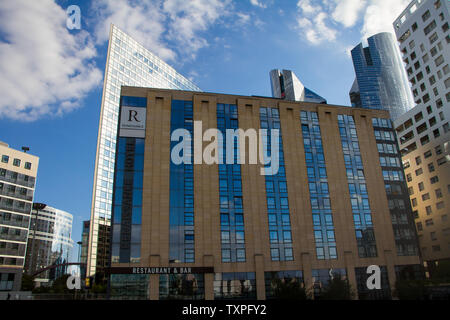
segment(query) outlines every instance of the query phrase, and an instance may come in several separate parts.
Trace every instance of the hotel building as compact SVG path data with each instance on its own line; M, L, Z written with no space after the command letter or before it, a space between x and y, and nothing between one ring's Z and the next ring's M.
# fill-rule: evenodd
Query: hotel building
M430 273L439 261L450 259L450 124L450 46L449 16L450 2L442 0L416 0L411 2L393 24L399 43L414 97L417 106L394 121L401 150L409 192L422 254L425 263Z
M116 141L116 132L118 120L120 90L122 85L199 91L200 89L189 80L179 74L174 69L122 31L116 25L111 25L105 72L99 126L92 199L87 266L87 277L98 273L101 277L104 272L104 268L109 266L109 246L112 194L112 186L114 174Z
M33 155L10 148L7 144L0 142L0 291L20 291L25 258L30 221L39 160L39 158Z
M178 299L273 299L277 281L298 281L307 288L314 288L314 295L318 297L331 278L338 274L349 280L359 299L390 299L398 278L421 276L421 263L411 209L394 130L387 111L288 101L279 99L132 87L122 87L120 117L117 138L113 200L110 282L109 288L112 299L124 296L151 300ZM225 136L226 129L277 131L281 134L262 141L260 147L273 156L279 155L279 169L271 171L260 164L250 164L250 144L242 148L233 137ZM224 139L218 138L219 158L207 165L200 155L211 143L197 140L211 128L219 129ZM381 290L369 290L366 285L369 265L379 265L381 272ZM234 151L233 164L223 162L225 145ZM195 150L180 153L180 137L184 137L182 146ZM237 162L237 154L242 155L242 165ZM182 154L183 163L173 159ZM277 140L280 152L275 153Z

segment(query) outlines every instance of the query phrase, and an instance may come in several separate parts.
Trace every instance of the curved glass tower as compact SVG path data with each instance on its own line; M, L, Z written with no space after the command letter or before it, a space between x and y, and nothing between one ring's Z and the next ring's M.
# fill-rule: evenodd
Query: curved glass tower
M71 237L72 231L73 216L69 213L46 205L44 209L39 209L33 208L28 239L27 253L25 264L25 269L27 273L32 274L37 271L46 267L68 263L70 260L71 251L73 247L73 241ZM65 266L59 266L38 274L35 281L44 282L52 281L67 273L69 267Z
M380 33L368 38L368 47L363 47L362 42L351 51L356 77L350 95L352 106L373 109L384 109L389 111L392 119L394 120L415 106L402 60L396 44L392 34L388 33Z

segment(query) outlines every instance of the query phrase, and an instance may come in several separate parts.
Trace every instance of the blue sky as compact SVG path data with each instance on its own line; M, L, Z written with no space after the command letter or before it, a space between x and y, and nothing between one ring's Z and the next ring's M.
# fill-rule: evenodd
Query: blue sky
M355 77L349 50L368 36L384 31L393 32L392 23L408 4L408 0L155 0L104 0L90 1L19 0L0 2L0 125L0 140L17 149L27 145L40 159L35 200L74 214L73 238L75 242L81 239L81 221L90 219L90 211L96 147L109 24L114 23L174 67L177 71L191 79L204 91L233 94L271 96L268 72L275 68L293 70L305 85L328 100L329 104L350 105L348 93ZM66 10L69 5L78 5L81 10L81 30L68 30L66 26Z

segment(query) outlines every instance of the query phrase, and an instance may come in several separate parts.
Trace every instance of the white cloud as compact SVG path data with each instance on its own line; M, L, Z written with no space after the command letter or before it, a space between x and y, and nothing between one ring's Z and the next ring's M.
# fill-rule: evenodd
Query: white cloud
M364 22L362 30L362 34L364 39L377 33L382 32L389 32L394 33L393 24L394 21L410 3L410 0L371 0L370 5L366 9L364 17Z
M177 57L177 53L184 57L194 58L197 51L202 48L208 46L208 42L201 34L214 24L223 16L229 14L228 10L231 0L132 0L121 1L113 0L99 0L93 3L94 10L102 13L98 18L100 22L95 29L98 43L108 41L109 27L112 22L134 38L145 47L156 53L161 58L166 61L174 61ZM170 49L168 45L168 39L176 42L180 52Z
M224 15L228 14L227 9L231 2L230 0L192 0L188 1L182 0L164 0L163 9L168 16L170 21L169 38L178 42L181 47L194 58L197 51L202 48L208 46L207 40L198 34L206 30Z
M310 0L299 0L297 4L297 7L301 9L301 10L304 14L309 15L317 13L318 12L322 9L319 4L318 6L312 5Z
M332 27L328 25L327 20L330 20L328 14L326 13L324 8L319 5L312 4L310 0L299 0L297 4L300 14L297 19L297 25L300 30L300 34L308 41L313 45L317 45L325 41L333 41L336 39L337 31Z
M317 45L326 41L335 41L347 28L359 27L363 39L381 32L389 32L393 33L392 23L408 5L411 0L325 0L321 1L317 0L299 0L297 3L299 13L297 17L297 24L300 31L300 35L313 45Z
M131 2L127 1L107 0L98 0L93 2L93 6L92 11L99 12L99 14L96 18L95 32L97 44L101 44L108 41L111 22L130 35L141 44L156 54L164 60L169 61L176 59L176 54L173 50L169 49L163 39L163 35L167 31L164 25L166 18L159 1L144 1L140 0Z
M341 23L345 27L350 27L354 26L360 16L360 12L363 10L366 5L366 0L333 0L336 2L336 6L332 14L333 19L337 22Z
M32 1L24 0L0 1L0 25L5 41L0 41L0 116L25 121L32 121L47 115L61 115L79 106L79 101L91 90L100 84L102 77L102 72L94 66L91 59L95 57L96 51L85 31L80 31L73 35L66 28L66 12L51 0Z
M237 12L236 14L238 17L238 24L244 25L245 24L249 23L251 18L249 14L246 14L241 12Z
M255 6L257 6L263 8L267 8L267 5L263 3L262 3L258 0L250 0L250 3Z

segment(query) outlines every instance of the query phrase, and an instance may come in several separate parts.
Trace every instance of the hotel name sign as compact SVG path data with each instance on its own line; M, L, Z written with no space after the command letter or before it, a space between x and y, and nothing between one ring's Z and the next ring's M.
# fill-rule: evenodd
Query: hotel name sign
M214 273L214 267L112 267L108 269L110 274L140 274L144 275L155 274L195 274L210 273Z

